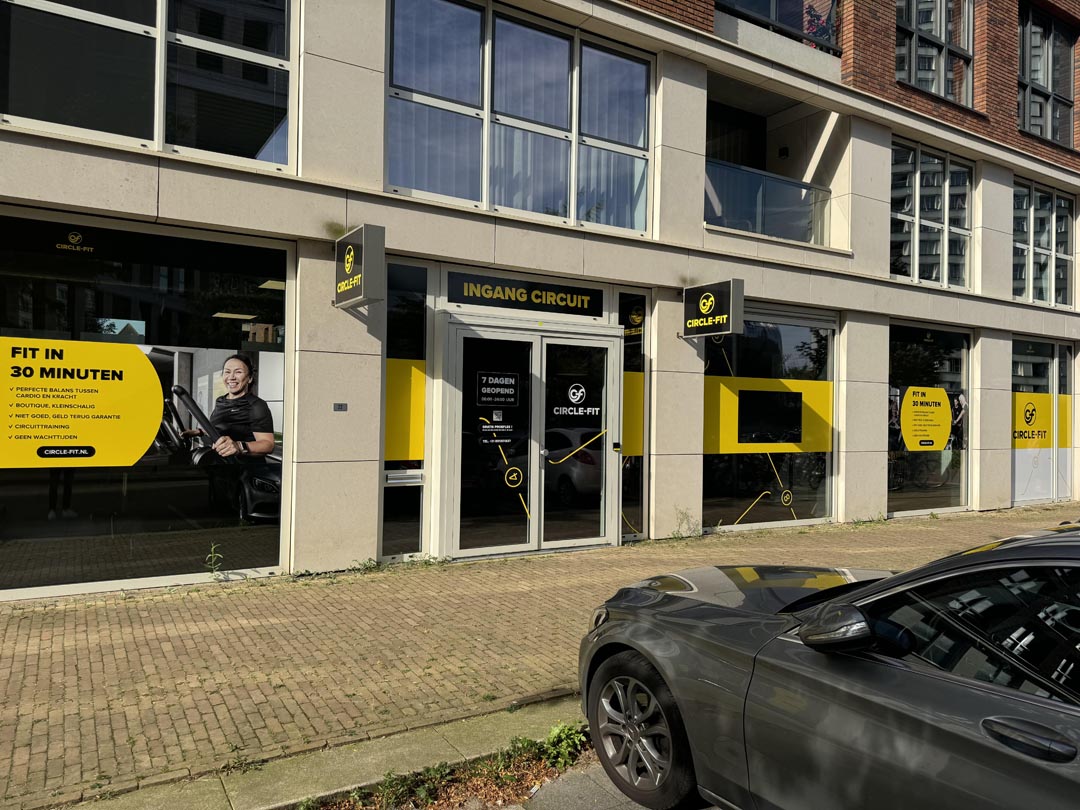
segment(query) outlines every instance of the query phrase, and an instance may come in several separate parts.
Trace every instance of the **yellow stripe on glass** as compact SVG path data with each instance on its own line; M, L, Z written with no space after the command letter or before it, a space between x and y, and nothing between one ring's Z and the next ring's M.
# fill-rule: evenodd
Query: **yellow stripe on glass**
M425 360L399 359L386 359L385 460L390 461L420 460L424 458L426 370Z
M1058 396L1058 448L1071 448L1071 408L1072 396L1064 394Z
M626 456L643 456L644 422L644 372L623 372L623 398L621 455Z
M833 385L830 381L705 376L703 454L795 453L806 452L829 452L832 448L833 416ZM742 391L786 392L802 394L801 442L756 443L739 443L738 415L739 411L738 395Z

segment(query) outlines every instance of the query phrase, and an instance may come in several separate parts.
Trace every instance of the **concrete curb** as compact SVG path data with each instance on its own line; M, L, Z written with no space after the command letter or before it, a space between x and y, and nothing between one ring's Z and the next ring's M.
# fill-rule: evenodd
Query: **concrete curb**
M95 808L102 810L140 810L147 807L167 807L171 810L288 810L307 798L333 799L379 783L388 771L407 774L443 762L458 764L490 755L507 746L514 736L541 738L558 722L582 722L579 702L572 690L567 689L517 701L523 708L500 711L453 722L406 731L388 736L268 761L246 772L216 773L202 777L142 787L119 796L92 800Z

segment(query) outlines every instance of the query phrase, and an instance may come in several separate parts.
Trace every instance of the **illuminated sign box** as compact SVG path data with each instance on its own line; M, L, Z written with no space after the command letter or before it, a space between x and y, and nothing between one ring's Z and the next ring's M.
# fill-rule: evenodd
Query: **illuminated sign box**
M743 279L732 280L685 288L683 295L684 304L683 337L701 337L743 333Z

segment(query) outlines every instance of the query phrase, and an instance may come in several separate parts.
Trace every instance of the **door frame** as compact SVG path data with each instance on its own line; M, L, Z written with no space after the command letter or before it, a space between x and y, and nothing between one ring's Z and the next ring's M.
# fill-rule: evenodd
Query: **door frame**
M618 325L591 322L573 323L442 311L435 315L435 410L432 469L437 479L433 526L438 528L436 556L457 558L527 553L560 548L619 544L621 540L620 502L621 468L613 443L621 438L622 396L622 328ZM609 472L605 481L605 534L600 537L542 543L543 475L529 474L529 539L527 543L471 549L460 549L460 530L461 392L459 383L462 372L461 341L473 331L477 337L532 342L535 347L530 364L535 379L531 388L530 465L539 470L542 441L540 430L542 423L544 342L604 346L608 349L606 406L608 435L614 437L605 444L605 463Z

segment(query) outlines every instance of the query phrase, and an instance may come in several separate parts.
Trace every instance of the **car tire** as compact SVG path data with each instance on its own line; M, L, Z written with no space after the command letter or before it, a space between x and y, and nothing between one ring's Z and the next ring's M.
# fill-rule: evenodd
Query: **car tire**
M558 504L564 508L568 508L572 507L576 504L578 496L577 490L570 478L564 475L558 479L556 490Z
M683 722L670 690L654 667L639 653L626 651L612 656L599 666L590 684L587 705L591 738L601 764L611 780L630 799L652 810L688 810L707 806L698 793L692 760Z

